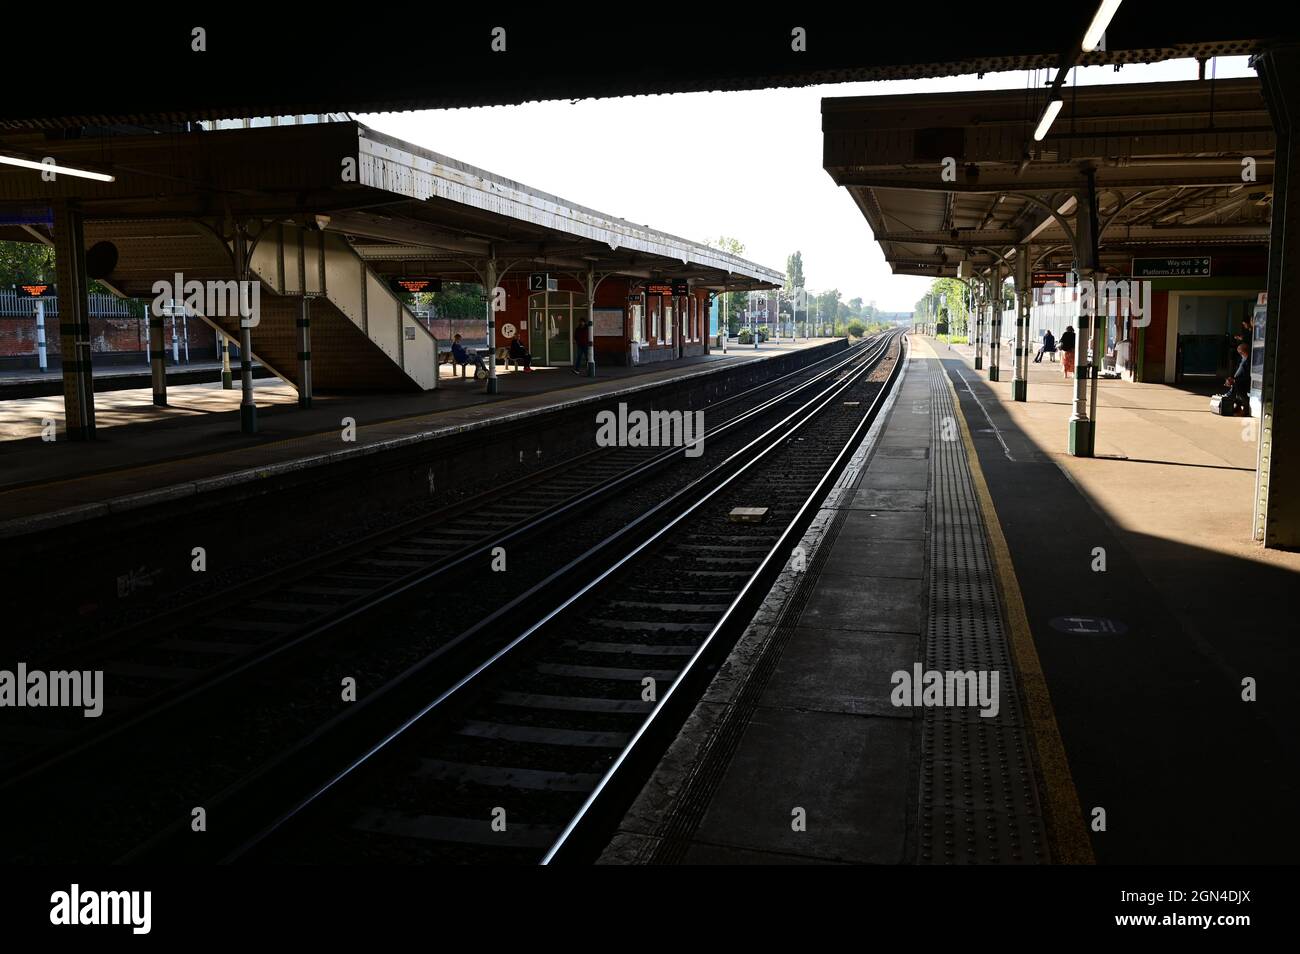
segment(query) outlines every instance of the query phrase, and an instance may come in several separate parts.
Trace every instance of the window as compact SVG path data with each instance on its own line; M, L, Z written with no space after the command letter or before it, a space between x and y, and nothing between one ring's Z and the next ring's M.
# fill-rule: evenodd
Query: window
M637 303L630 305L632 320L632 339L641 343L646 343L644 317L641 304Z
M665 344L672 344L673 340L673 334L674 310L670 300L664 300L664 320L663 324L664 328L664 335L663 340Z

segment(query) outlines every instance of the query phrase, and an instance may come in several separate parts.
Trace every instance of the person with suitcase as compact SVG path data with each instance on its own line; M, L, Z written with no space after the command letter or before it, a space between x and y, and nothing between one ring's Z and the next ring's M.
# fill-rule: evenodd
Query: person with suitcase
M1250 345L1241 342L1236 348L1240 360L1235 371L1225 382L1230 388L1220 405L1227 404L1230 409L1219 411L1226 416L1239 413L1250 416L1249 398L1250 382Z

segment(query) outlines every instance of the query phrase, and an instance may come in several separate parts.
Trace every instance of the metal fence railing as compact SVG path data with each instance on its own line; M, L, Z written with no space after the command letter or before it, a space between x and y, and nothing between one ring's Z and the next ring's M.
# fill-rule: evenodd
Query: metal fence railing
M92 317L143 317L145 313L146 303L135 299L126 299L104 294L89 294L88 298L89 312ZM0 288L0 316L9 317L31 317L34 311L34 301L24 296L20 297L14 288ZM44 298L44 310L47 317L59 315L57 297Z

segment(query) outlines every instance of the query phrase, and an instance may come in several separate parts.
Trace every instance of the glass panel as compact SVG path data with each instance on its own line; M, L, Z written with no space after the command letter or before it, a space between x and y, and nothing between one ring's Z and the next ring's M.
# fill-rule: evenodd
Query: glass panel
M673 306L665 301L664 310L664 334L663 341L667 344L673 343L673 327L674 321Z

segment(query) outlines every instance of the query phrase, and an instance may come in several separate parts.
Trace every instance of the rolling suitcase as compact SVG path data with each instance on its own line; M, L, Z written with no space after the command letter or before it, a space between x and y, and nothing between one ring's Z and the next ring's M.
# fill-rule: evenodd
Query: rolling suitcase
M1222 416L1230 416L1234 413L1235 407L1235 402L1232 393L1229 392L1224 394L1212 396L1210 400L1210 408L1212 413Z

